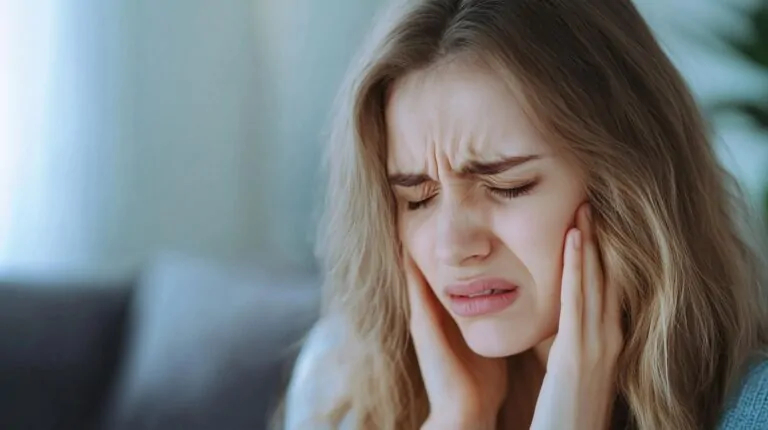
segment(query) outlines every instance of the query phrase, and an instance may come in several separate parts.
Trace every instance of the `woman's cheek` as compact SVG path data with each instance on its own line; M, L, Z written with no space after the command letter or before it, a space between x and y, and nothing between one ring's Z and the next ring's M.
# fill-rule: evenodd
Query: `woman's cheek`
M427 275L426 271L429 271L430 263L430 258L429 251L435 247L430 246L429 232L426 227L430 224L425 224L419 219L406 212L405 214L398 219L398 234L402 245L416 263L419 268Z
M563 221L564 217L538 210L533 204L530 208L520 208L515 212L510 211L498 217L495 222L499 237L522 264L527 272L528 281L538 290L537 294L546 293L559 295L559 281L562 271L562 258L565 235L568 229L567 222Z

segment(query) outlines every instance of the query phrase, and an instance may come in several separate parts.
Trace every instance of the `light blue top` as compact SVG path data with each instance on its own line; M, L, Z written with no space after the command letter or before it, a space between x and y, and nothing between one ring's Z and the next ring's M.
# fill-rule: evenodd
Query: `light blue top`
M768 430L768 361L763 360L754 366L745 377L740 392L729 403L718 428L722 430L749 430L753 429Z
M320 426L312 419L314 414L325 405L335 403L343 393L339 392L339 380L343 380L343 366L333 366L332 358L330 369L319 363L327 364L332 352L344 334L338 325L325 321L313 329L298 358L287 394L286 403L285 430L293 430L310 428L318 430L331 429L327 426ZM740 388L728 403L717 430L768 430L768 359L754 365L746 375ZM351 430L351 417L346 417L338 428L344 430Z

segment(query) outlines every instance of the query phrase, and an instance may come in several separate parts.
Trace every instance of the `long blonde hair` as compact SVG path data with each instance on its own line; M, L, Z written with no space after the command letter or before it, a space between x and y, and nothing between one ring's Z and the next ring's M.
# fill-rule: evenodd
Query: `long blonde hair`
M626 340L617 375L622 408L631 428L689 430L713 427L751 356L765 350L766 340L764 298L760 295L761 267L756 250L745 241L742 201L734 180L719 165L708 140L706 126L686 86L630 0L421 0L399 2L384 16L343 88L327 154L328 190L318 249L325 277L324 316L342 319L348 330L335 360L342 360L345 371L343 398L324 412L326 420L337 421L343 416L354 416L356 428L417 429L428 414L428 404L408 332L408 309L400 265L394 201L387 180L384 106L391 84L410 71L428 67L444 59L471 55L519 85L528 113L549 141L568 152L588 173L587 192L594 209L603 258L615 285L621 288Z

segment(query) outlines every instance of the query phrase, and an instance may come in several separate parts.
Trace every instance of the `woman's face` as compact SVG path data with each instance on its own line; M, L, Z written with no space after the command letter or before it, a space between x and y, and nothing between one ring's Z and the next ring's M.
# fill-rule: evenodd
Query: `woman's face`
M458 61L435 68L411 73L397 82L389 98L386 112L388 139L388 170L393 191L397 197L399 234L406 251L411 255L438 299L454 319L471 349L483 356L508 356L530 349L555 334L559 317L559 298L564 238L567 230L573 223L576 210L585 199L582 177L577 168L556 154L538 133L505 83L495 75L482 68Z

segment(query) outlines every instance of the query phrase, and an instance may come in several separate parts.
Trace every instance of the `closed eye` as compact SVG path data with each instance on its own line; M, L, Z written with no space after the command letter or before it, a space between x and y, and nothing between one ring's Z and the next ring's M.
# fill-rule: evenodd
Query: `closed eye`
M407 207L409 211L413 211L427 207L427 206L430 202L435 196L436 195L434 195L419 201L412 202L414 201L408 201L407 203Z
M520 186L509 188L487 187L488 191L497 196L507 199L517 198L529 194L537 184L537 181L532 181ZM407 201L407 208L409 211L413 211L426 208L437 195L433 195L429 197L418 201Z
M488 187L488 190L492 193L503 198L508 199L516 198L530 193L537 184L537 181L532 181L517 187L510 188L506 188Z

